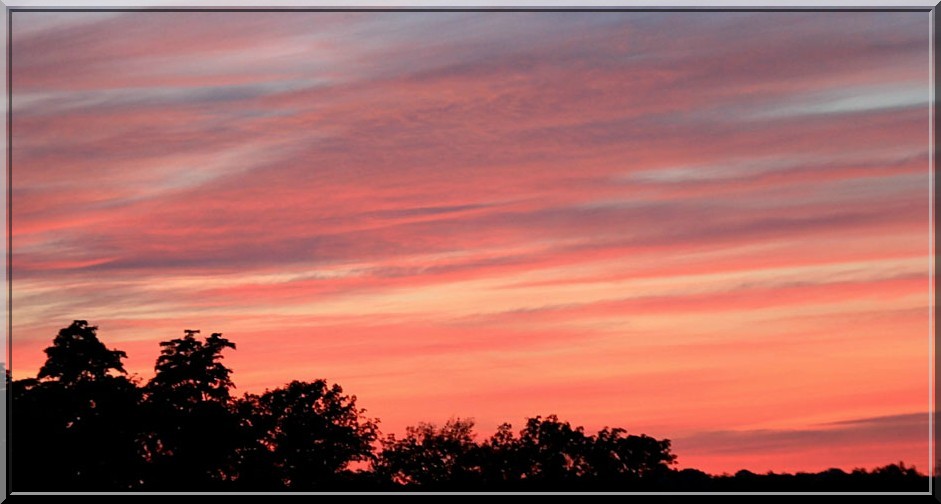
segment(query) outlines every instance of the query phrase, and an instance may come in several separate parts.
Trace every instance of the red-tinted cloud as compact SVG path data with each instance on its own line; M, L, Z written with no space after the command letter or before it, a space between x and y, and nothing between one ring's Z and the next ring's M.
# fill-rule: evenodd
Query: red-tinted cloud
M867 425L818 427L823 423L925 410L928 320L928 18L926 13L138 13L16 12L13 16L13 349L16 377L34 374L55 331L77 318L100 325L103 340L129 353L128 368L146 379L161 342L189 328L223 332L239 345L227 358L241 391L258 391L295 379L330 378L355 394L389 433L419 421L473 415L483 431L531 415L554 413L592 429L611 424L675 439L681 463L710 470L793 470L909 461L922 464L915 429L903 439ZM820 443L835 431L839 442Z

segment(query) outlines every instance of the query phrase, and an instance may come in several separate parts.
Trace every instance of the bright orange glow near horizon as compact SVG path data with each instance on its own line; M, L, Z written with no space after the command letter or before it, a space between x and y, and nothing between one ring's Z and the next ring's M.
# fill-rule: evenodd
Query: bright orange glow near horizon
M521 428L525 417L553 414L593 432L608 425L671 440L680 465L715 473L870 468L900 461L928 471L929 349L929 12L268 12L13 12L12 17L12 142L13 378L34 377L57 330L80 318L98 326L104 344L127 352L126 368L144 381L152 375L159 342L181 336L184 329L223 333L238 346L224 355L240 394L321 377L339 383L390 434L422 421L441 423L452 417L474 417L481 438L505 421Z

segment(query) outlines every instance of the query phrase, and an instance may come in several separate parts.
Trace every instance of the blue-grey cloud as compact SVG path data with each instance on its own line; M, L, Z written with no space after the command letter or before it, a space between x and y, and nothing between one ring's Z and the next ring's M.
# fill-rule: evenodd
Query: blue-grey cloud
M798 448L813 447L823 448L840 446L869 445L881 443L916 442L920 441L924 443L926 458L929 444L929 418L927 412L847 420L822 425L818 428L796 429L770 429L735 431L717 431L703 432L675 440L675 445L689 451L704 452L719 454L769 453L791 451Z

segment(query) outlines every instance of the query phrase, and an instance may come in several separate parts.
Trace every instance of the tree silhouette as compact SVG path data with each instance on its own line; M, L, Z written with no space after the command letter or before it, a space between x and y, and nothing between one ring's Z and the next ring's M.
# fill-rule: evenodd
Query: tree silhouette
M68 327L61 329L53 341L53 345L44 350L48 357L38 374L37 379L51 378L69 387L81 380L90 380L101 379L108 375L111 370L126 374L120 359L128 357L124 351L110 350L96 337L97 326L89 326L85 320L76 320Z
M9 446L12 455L10 491L105 491L128 490L182 491L373 490L502 491L813 491L926 491L929 478L901 462L866 471L832 469L818 473L758 474L746 470L715 476L693 469L675 470L670 441L606 427L593 436L553 415L528 418L518 435L507 422L482 443L476 443L473 419L451 419L440 427L425 422L408 428L401 439L391 434L381 440L382 452L376 457L373 446L378 439L378 419L367 418L353 396L323 380L291 382L279 388L233 400L231 370L221 364L223 350L236 346L218 333L198 340L198 331L186 330L183 338L162 342L153 377L144 386L126 376L122 361L126 353L110 349L98 340L96 327L78 319L57 334L37 377L13 381L8 389L12 402Z
M156 362L155 375L144 388L145 398L144 409L149 421L143 441L144 457L152 467L146 486L160 489L201 490L221 488L234 472L234 451L238 441L239 420L230 404L231 371L220 363L222 350L236 346L217 332L201 341L196 338L197 330L186 330L184 337L160 343L161 353Z
M121 351L107 349L97 338L96 328L83 321L74 321L70 326L59 331L51 347L46 349L47 359L36 378L12 382L13 408L12 422L16 435L10 446L17 461L13 465L16 490L58 489L85 490L126 489L133 487L138 478L140 460L137 454L140 392L135 383L123 376L112 376L109 371L125 372L121 360L127 355Z
M384 441L378 471L380 476L400 484L427 489L446 488L468 490L481 487L503 490L579 490L602 486L613 489L650 487L670 473L670 466L676 458L670 451L670 442L645 436L626 435L626 430L619 428L601 430L596 436L585 435L583 427L574 427L552 415L545 418L539 416L527 419L526 425L516 437L510 424L501 424L494 435L479 445L474 442L473 422L469 420L451 420L441 428L426 423L407 428L405 437L399 440L392 434Z
M273 468L281 485L292 490L310 490L337 487L341 482L341 473L347 470L352 462L372 462L374 458L372 444L378 437L377 421L364 416L365 411L356 407L356 397L345 395L339 385L328 386L324 379L311 382L293 381L284 387L268 391L260 395L246 394L237 408L251 430L253 443L245 453L245 462L251 461L254 467L242 467L243 473L257 471L260 466Z
M671 453L670 440L658 440L645 435L627 435L626 429L616 428L605 428L591 438L585 455L588 469L586 477L596 484L631 483L649 483L666 475L677 457Z
M498 488L511 488L518 485L531 471L531 464L521 449L520 440L515 436L510 423L502 423L492 436L483 443L478 457L483 479L489 487Z
M521 453L528 464L526 479L531 482L535 481L545 485L564 485L590 472L586 455L590 440L585 435L582 427L573 428L568 422L559 421L556 415L550 415L544 419L540 416L528 419L526 425L520 432L519 444Z
M421 423L416 426L408 426L404 438L398 439L392 434L382 441L382 449L377 470L381 476L399 484L416 485L432 489L451 484L461 484L476 478L479 473L475 458L477 446L474 441L473 420L457 418L449 420L440 428L430 423Z
M226 339L219 333L214 333L203 341L195 339L200 330L184 330L185 337L160 343L161 353L157 360L155 368L156 373L147 386L151 401L163 401L175 408L185 411L203 402L222 404L230 400L230 390L234 385L230 378L231 370L219 362L223 357L220 353L226 348L235 349L235 344Z

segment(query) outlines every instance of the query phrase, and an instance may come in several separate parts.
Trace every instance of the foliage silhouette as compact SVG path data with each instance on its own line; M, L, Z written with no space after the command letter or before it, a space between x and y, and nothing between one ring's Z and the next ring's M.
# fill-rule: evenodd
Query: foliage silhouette
M160 343L161 349L155 368L156 373L147 386L151 399L155 401L164 401L183 412L203 402L210 402L224 404L230 399L230 389L235 387L230 378L231 370L218 362L222 357L221 352L226 348L235 349L235 344L226 339L219 333L214 333L203 342L195 338L199 330L184 330L185 337Z
M585 475L589 469L585 455L588 450L590 439L586 437L582 427L573 428L568 422L560 422L554 414L546 418L538 417L528 419L525 428L520 432L519 449L527 463L526 479L556 485L562 485Z
M512 425L508 423L502 423L491 437L482 443L480 460L482 478L486 486L496 488L508 488L518 484L531 471L531 463L519 447L520 440L515 435L512 429Z
M69 326L60 330L52 345L43 351L48 355L45 364L40 368L37 379L51 378L66 386L70 386L82 380L93 380L105 378L111 369L126 374L120 359L128 357L124 351L108 350L97 337L97 327L88 325L87 321L77 319Z
M145 384L126 376L123 351L109 349L98 339L96 327L78 319L57 334L37 377L11 381L8 392L12 398L11 491L105 491L128 490L175 491L386 491L409 490L468 491L914 491L926 491L929 478L901 462L866 471L832 469L814 474L757 474L743 470L733 475L710 475L694 469L677 470L670 442L607 427L593 435L552 415L528 418L518 433L506 422L490 437L477 443L473 419L454 418L440 427L426 422L407 428L404 437L380 436L377 419L370 418L340 386L321 379L308 382L296 381L263 393L233 398L232 370L222 365L223 351L236 346L219 333L198 340L196 330L184 330L184 337L162 342L153 377Z
M404 438L398 440L393 433L381 442L383 447L377 467L377 474L382 478L402 485L438 488L448 484L457 484L475 481L480 478L475 477L479 472L475 462L477 446L474 440L473 419L450 419L440 430L434 424L426 423L408 427Z
M232 473L240 423L230 403L230 389L234 386L230 378L231 371L220 363L222 350L236 346L216 332L202 342L194 336L200 331L186 330L184 337L160 343L161 353L156 362L154 377L144 386L144 400L142 407L147 419L142 438L145 459L152 467L148 478L143 481L147 488L171 490L213 490L222 488Z
M307 491L333 486L353 462L372 462L374 457L372 444L378 437L378 421L366 418L364 410L356 408L356 397L345 395L339 385L329 386L324 379L311 382L293 381L283 388L267 391L261 395L246 394L237 404L236 409L245 421L242 425L250 431L249 444L240 449L241 462L244 466L240 473L252 478L251 474L265 475L266 481L255 482L270 488L282 487L290 490Z
M664 476L669 470L669 466L675 462L676 456L671 453L671 440L658 440L645 435L627 435L626 430L619 428L604 428L592 440L585 456L588 468L587 477L600 482L653 480Z
M669 440L658 440L645 436L626 436L625 429L604 429L594 436L585 434L584 429L559 420L555 415L529 418L517 437L509 424L502 424L493 436L479 445L474 442L473 421L468 419L451 419L442 428L426 423L407 428L405 437L399 440L392 434L384 440L377 471L379 477L409 487L428 489L455 489L472 490L476 488L531 490L565 490L629 484L636 488L642 483L650 482L667 474L676 457L671 453Z
M36 379L19 380L11 384L14 417L12 423L14 434L11 444L13 477L27 489L83 490L130 489L136 485L142 465L136 449L141 391L135 383L124 376L112 376L109 371L125 372L120 359L127 357L125 352L107 349L97 338L97 328L84 321L76 321L56 335L51 347L46 349L47 358Z

